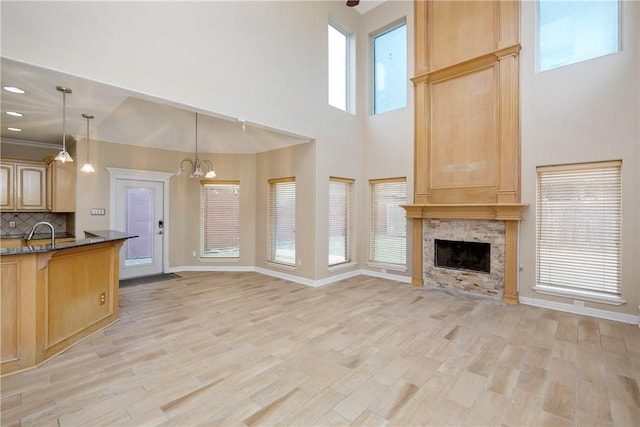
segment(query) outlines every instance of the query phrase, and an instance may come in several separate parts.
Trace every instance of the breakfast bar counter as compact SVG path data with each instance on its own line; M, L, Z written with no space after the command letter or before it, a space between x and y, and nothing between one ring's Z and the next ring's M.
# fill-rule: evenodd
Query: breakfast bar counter
M61 243L7 248L0 249L0 277L1 283L0 304L2 325L1 342L1 375L8 374L36 366L65 350L95 332L118 320L119 251L125 240L137 236L111 230L85 231L85 238Z

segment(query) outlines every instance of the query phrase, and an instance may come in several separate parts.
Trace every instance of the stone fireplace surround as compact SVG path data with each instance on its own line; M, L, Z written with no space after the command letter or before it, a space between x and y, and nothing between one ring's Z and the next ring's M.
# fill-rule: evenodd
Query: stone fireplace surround
M497 221L504 224L504 256L502 262L503 279L501 284L493 284L494 290L502 290L502 302L512 304L518 304L517 276L518 264L518 223L522 218L522 211L528 206L520 203L500 203L496 204L416 204L403 206L407 213L407 218L413 221L413 260L412 283L416 286L425 286L425 255L424 234L429 231L425 225L427 219L434 220L464 220L467 225L475 221ZM472 279L467 284L458 286L474 288ZM496 225L495 230L502 230L502 225ZM465 240L464 238L450 240ZM490 295L495 292L485 292Z
M503 292L504 280L504 261L505 225L503 221L485 220L435 219L425 218L423 222L423 262L424 286L460 290L485 295L501 297ZM435 239L483 243L490 243L490 273L439 267L435 265Z

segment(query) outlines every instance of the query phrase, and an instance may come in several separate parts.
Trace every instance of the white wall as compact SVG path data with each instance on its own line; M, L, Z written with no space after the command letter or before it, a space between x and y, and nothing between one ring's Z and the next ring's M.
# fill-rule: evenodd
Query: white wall
M522 115L522 202L530 205L521 224L520 263L522 267L519 282L521 296L572 304L570 299L548 297L531 290L535 283L536 253L535 217L536 205L536 166L623 159L622 222L623 238L622 293L628 304L619 307L587 302L588 307L637 315L640 295L639 287L639 247L640 235L638 215L639 203L639 148L640 144L639 29L639 4L634 1L623 1L623 49L618 53L541 73L535 72L535 46L536 2L522 2Z

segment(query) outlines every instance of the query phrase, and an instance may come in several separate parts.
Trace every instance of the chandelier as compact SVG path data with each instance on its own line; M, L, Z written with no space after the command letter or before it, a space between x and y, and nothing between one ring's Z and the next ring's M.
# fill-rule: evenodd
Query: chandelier
M182 160L178 169L175 176L179 176L184 174L184 162L190 163L192 172L190 175L191 178L196 178L204 176L207 179L212 179L216 177L216 174L213 168L212 162L208 160L200 161L198 157L198 125L197 127L198 119L198 114L196 111L195 118L195 159L186 158ZM203 172L202 167L203 165L207 167L207 173Z

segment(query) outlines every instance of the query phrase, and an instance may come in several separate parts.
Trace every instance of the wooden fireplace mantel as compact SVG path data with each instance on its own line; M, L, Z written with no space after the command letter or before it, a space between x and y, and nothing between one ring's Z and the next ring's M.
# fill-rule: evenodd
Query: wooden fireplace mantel
M506 203L502 204L423 204L403 205L402 207L406 210L408 218L413 220L413 262L412 283L416 286L424 286L423 271L423 219L427 218L434 219L496 220L505 222L504 288L502 299L504 303L513 304L519 304L517 285L518 257L518 223L522 218L522 213L529 205L517 203Z
M518 221L522 219L522 212L529 205L516 203L504 203L500 204L421 204L405 205L401 206L407 211L407 218L459 219L473 219L500 220L509 221L513 220Z

